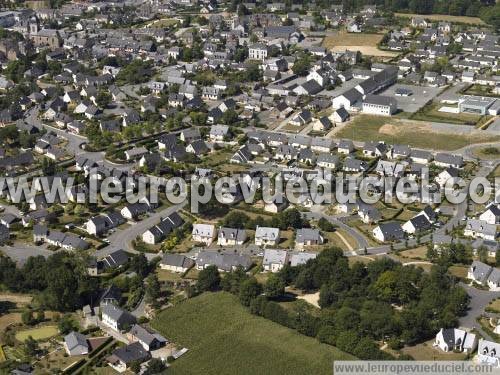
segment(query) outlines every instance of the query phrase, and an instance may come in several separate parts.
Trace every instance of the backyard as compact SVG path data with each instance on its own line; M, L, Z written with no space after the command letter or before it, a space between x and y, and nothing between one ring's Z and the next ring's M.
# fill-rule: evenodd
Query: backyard
M292 330L262 318L251 315L238 301L235 297L227 293L206 293L162 312L153 322L153 327L180 345L186 346L189 350L182 358L174 362L169 372L173 374L235 374L269 374L273 373L316 374L331 374L333 359L354 359L353 357L331 346L319 343L316 339L304 336Z

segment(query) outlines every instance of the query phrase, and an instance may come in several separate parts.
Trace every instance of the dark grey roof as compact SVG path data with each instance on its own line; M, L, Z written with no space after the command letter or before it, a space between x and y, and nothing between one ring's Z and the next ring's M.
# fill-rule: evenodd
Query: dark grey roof
M186 268L191 268L195 263L193 260L181 254L165 254L162 259L161 264L177 267Z
M112 363L117 360L118 360L126 364L129 364L137 361L142 362L150 358L150 354L143 347L139 342L135 342L126 346L116 349L108 359Z
M136 322L135 317L127 311L122 309L119 307L112 304L107 304L102 307L102 314L108 316L112 320L118 323L119 327L127 324L132 324Z
M198 254L196 262L200 266L212 265L216 265L220 269L226 271L230 271L236 267L241 266L245 269L249 269L252 264L252 261L249 256L245 255L229 253L223 253L223 254L213 251L203 251Z
M379 105L390 106L397 106L397 103L395 99L391 97L387 96L377 95L373 95L369 94L368 96L367 94L364 100L364 103Z
M119 267L127 263L128 261L128 255L124 250L120 249L110 254L103 259L103 261L106 267L112 268Z

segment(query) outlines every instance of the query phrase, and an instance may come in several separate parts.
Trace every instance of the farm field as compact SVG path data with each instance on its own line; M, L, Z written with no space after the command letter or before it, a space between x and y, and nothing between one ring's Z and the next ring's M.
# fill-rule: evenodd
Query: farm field
M56 326L48 325L42 327L25 330L17 332L15 337L19 341L23 342L30 336L36 340L44 340L49 338L58 334L59 332Z
M348 138L357 141L384 141L388 143L405 144L419 148L441 150L455 150L470 144L499 141L500 137L475 133L469 135L459 134L441 133L434 130L429 123L418 121L404 121L393 118L362 114L356 117L348 124L336 133L336 138Z
M181 358L174 362L169 370L170 374L272 374L331 374L333 359L355 359L351 356L331 346L323 344L312 338L304 336L292 330L262 318L251 315L238 301L235 297L227 293L206 293L162 312L152 323L153 327L180 346L188 347L189 351Z
M345 51L346 49L355 50L359 50L364 55L383 57L392 57L397 56L397 53L378 49L377 44L381 41L383 34L353 33L348 33L344 30L325 36L322 45L326 48L334 52Z
M423 15L407 13L395 13L395 16L405 18L409 18L418 17L431 20L432 21L446 21L454 23L462 23L474 25L485 25L485 23L478 17L459 16L445 15L438 14L428 15Z

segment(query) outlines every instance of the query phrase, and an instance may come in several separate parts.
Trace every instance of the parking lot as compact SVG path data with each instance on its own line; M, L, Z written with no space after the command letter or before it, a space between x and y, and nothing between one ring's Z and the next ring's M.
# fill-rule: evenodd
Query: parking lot
M398 104L398 109L405 112L415 112L424 106L426 102L434 98L438 95L441 90L441 88L418 86L402 84L396 84L379 93L382 95L392 97L396 99ZM399 89L404 89L412 91L412 95L408 96L397 96L395 91Z

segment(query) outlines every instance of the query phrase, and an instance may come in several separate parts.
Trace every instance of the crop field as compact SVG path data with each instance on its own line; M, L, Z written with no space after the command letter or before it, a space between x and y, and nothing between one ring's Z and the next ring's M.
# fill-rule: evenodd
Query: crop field
M355 359L351 356L331 346L319 343L316 339L304 336L292 330L265 319L251 315L238 301L235 296L220 291L219 293L207 293L184 302L159 314L151 325L179 346L189 348L188 352L172 364L169 373L174 374L276 374L331 374L333 359Z

